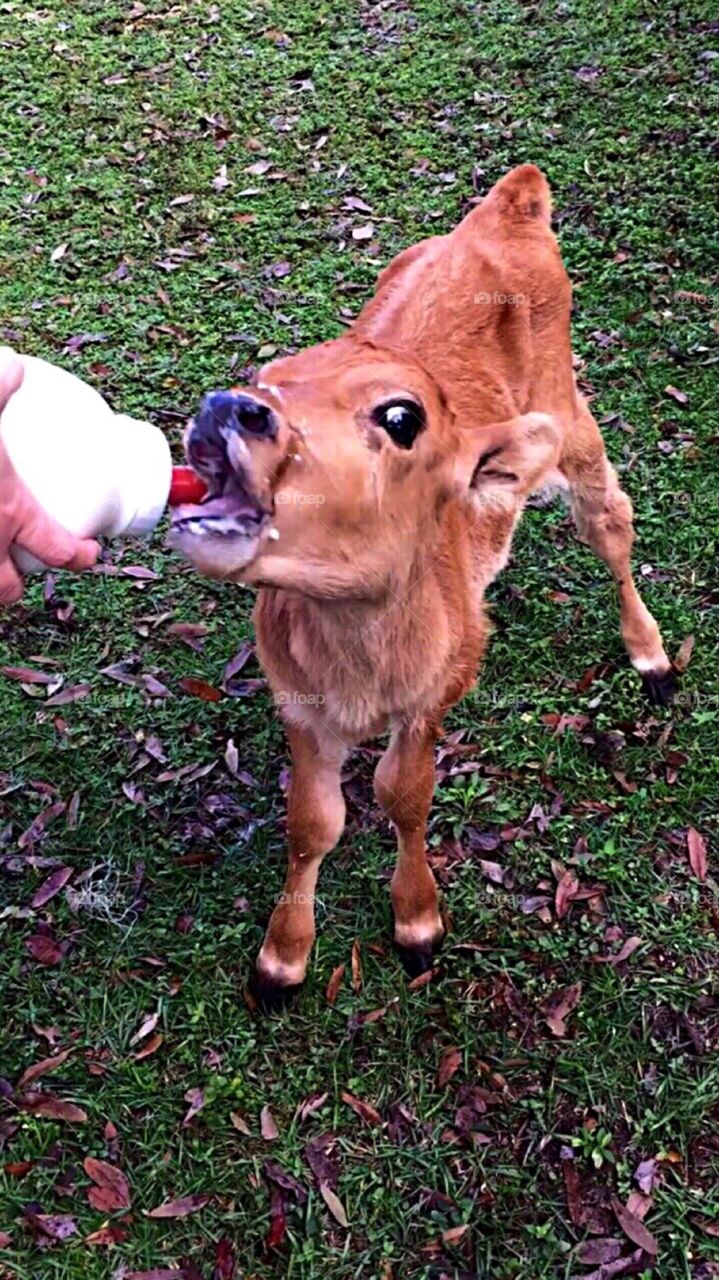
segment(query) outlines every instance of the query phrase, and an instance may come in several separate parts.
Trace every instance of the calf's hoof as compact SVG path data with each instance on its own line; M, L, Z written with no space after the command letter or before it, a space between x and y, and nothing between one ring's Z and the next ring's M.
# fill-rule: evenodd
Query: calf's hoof
M288 1006L294 998L302 989L303 982L284 984L274 977L255 969L248 982L248 992L257 1005L261 1012L267 1014L279 1012Z
M642 673L641 678L645 695L652 706L665 707L670 705L678 691L680 683L677 673L671 667L664 671L653 671Z
M394 946L397 954L408 977L413 979L433 968L435 960L443 945L444 939L444 931L433 937L422 941L401 943L395 940Z

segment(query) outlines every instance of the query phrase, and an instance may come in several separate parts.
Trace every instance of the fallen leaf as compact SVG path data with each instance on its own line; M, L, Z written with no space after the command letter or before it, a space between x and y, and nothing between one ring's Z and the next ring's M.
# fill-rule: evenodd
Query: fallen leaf
M205 1097L202 1089L195 1087L187 1091L184 1096L184 1100L189 1103L189 1108L183 1119L182 1124L183 1128L187 1127L192 1120L205 1106Z
M304 1204L308 1198L308 1191L301 1181L285 1169L275 1160L266 1160L263 1165L263 1173L268 1180L285 1191L290 1192L299 1204Z
M280 1187L272 1185L270 1189L270 1227L264 1242L267 1249L278 1249L285 1237L287 1224L285 1198Z
M73 868L62 866L54 871L44 882L36 892L31 901L32 908L36 910L43 906L59 893L73 875Z
M320 1185L320 1193L331 1214L342 1227L349 1228L349 1222L343 1205L339 1198L326 1183L322 1182Z
M233 1126L236 1130L247 1136L252 1136L251 1130L245 1119L238 1112L230 1112L230 1119Z
M627 1238L646 1252L653 1256L657 1255L658 1247L656 1239L637 1216L629 1211L616 1197L611 1197L611 1205L618 1222Z
M70 1123L86 1123L88 1119L87 1113L83 1109L71 1102L56 1098L48 1094L29 1094L17 1102L21 1110L28 1111L32 1114L45 1118L61 1120Z
M151 1033L157 1025L160 1015L158 1010L145 1018L138 1029L134 1034L129 1042L131 1046L137 1043Z
M362 199L355 196L348 196L343 199L343 204L345 208L355 211L362 211L370 214L373 212L371 206Z
M344 964L340 964L333 970L326 988L326 999L328 1004L333 1005L335 1002L341 986L346 967Z
M279 1131L269 1106L264 1106L261 1111L260 1116L260 1125L262 1137L267 1141L273 1141L279 1137Z
M49 1214L35 1213L25 1208L24 1215L33 1227L38 1229L40 1233L54 1240L64 1240L77 1233L77 1227L75 1221L69 1214Z
M673 665L676 671L681 674L686 670L689 664L695 643L695 639L694 635L690 633L685 637L675 658Z
M564 918L568 913L572 902L576 896L580 886L577 878L571 870L565 870L560 877L555 894L555 909L558 920Z
M442 1241L446 1244L455 1247L465 1238L469 1229L469 1225L465 1223L446 1230L442 1232Z
M233 1280L236 1262L234 1246L229 1238L223 1237L218 1242L215 1257L215 1267L213 1273L212 1280Z
M21 834L18 840L18 848L22 850L28 849L44 836L47 827L58 817L65 812L66 806L64 802L56 802L41 811L26 830Z
M362 972L360 956L360 943L356 938L352 944L351 959L352 987L356 994L360 994L362 987Z
M347 1091L341 1092L341 1099L366 1123L372 1126L378 1126L382 1124L382 1120L378 1111L370 1104L356 1097Z
M123 1272L123 1280L184 1280L183 1271L177 1269L161 1268L156 1268L146 1271Z
M356 241L364 241L369 240L375 235L375 229L373 223L369 223L359 227L353 228L352 233L352 239Z
M323 1107L329 1094L325 1091L324 1093L311 1095L298 1105L297 1114L300 1120L304 1120L318 1111Z
M37 669L22 667L4 666L0 668L0 673L10 679L30 684L47 685L58 679L56 673L51 674Z
M440 1062L437 1074L437 1084L438 1088L444 1088L445 1086L458 1069L462 1060L462 1054L459 1049L454 1047L446 1050Z
M163 1204L150 1211L147 1216L154 1219L163 1218L175 1218L184 1217L205 1207L211 1198L209 1195L191 1194Z
M89 1156L83 1162L84 1170L96 1185L87 1189L88 1201L92 1207L104 1213L109 1213L130 1208L131 1201L128 1181L122 1172L115 1166L105 1161Z
M552 1033L557 1037L561 1037L567 1034L565 1020L578 1005L582 991L582 983L576 983L569 987L554 993L539 1004L539 1008Z
M654 1187L658 1166L657 1160L652 1158L641 1162L634 1171L634 1179L642 1192L646 1195L650 1195Z
M47 967L55 966L61 963L65 956L66 948L51 937L41 934L34 934L25 939L25 947L35 960L40 964Z
M413 979L407 984L407 990L413 992L422 988L430 983L439 971L437 968L430 968Z
M672 385L667 385L664 389L666 395L667 395L676 401L679 405L686 405L689 398L687 394Z
M112 1247L125 1241L129 1233L126 1229L116 1224L111 1224L102 1227L84 1238L84 1243L89 1246L97 1246ZM178 1279L178 1273L175 1271L175 1278Z
M237 747L232 738L227 741L225 752L224 759L229 772L234 776L237 776L239 764L239 753Z
M595 963L607 963L614 966L617 966L627 960L642 943L642 939L637 936L632 936L625 941L619 952L605 955L598 955L593 958Z
M77 702L83 699L89 695L91 691L91 686L87 683L80 683L75 685L66 687L46 700L45 707L55 707Z
M506 869L496 862L484 859L479 859L479 865L482 872L491 882L501 886L504 882L506 874Z
M701 834L695 828L689 827L687 834L687 842L690 865L696 878L703 882L706 878L708 870L708 859L706 842Z
M623 1246L621 1241L612 1237L599 1237L587 1240L578 1246L576 1252L577 1259L585 1265L599 1265L612 1262L620 1256Z
M22 1090L41 1077L55 1070L64 1063L73 1051L72 1049L67 1049L58 1054L31 1065L24 1071L17 1084L17 1089Z
M164 1038L161 1033L154 1033L147 1041L133 1056L136 1061L140 1061L150 1056L156 1052L163 1043Z
M222 695L221 691L202 679L192 677L188 677L179 681L179 686L188 694L208 702L217 702L222 699Z
M61 243L50 253L50 262L55 263L61 260L66 254L69 247L68 243Z
M3 1171L6 1176L16 1178L23 1177L35 1167L35 1160L24 1160L26 1161L8 1162L3 1167Z

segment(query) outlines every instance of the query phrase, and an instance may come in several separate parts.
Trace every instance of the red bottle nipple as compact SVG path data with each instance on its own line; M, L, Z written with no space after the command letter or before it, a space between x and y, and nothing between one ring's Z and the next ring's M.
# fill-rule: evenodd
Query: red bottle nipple
M177 466L172 468L172 476L168 502L170 506L177 506L183 504L199 504L207 494L207 486L203 479L189 466Z

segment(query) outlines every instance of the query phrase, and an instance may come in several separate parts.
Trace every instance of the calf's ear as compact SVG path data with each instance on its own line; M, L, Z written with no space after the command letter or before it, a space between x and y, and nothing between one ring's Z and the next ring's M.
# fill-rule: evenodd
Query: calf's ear
M458 481L463 490L479 494L494 490L525 496L541 485L544 476L557 465L561 447L561 434L558 423L551 415L533 412L500 422L472 429L463 433L462 447L458 459Z

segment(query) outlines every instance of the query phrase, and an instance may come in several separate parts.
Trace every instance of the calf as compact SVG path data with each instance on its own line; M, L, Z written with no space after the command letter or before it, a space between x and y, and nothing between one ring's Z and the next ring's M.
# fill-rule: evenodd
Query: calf
M274 693L293 756L288 805L289 863L285 888L271 918L257 963L256 988L265 1005L285 996L303 981L314 936L313 899L321 861L341 837L345 818L340 772L349 749L389 730L389 743L375 773L375 796L397 833L398 859L391 886L395 941L410 974L426 970L443 935L436 886L426 858L425 835L434 784L434 746L445 713L473 684L489 634L483 592L508 559L512 533L529 494L550 480L567 490L580 535L605 562L617 583L623 642L653 701L669 700L675 678L655 621L641 600L631 575L632 507L607 459L597 424L574 383L569 329L571 290L550 225L550 190L539 169L527 164L506 175L451 234L429 238L401 253L380 275L375 296L343 336L265 366L252 386L207 395L187 434L188 460L209 483L211 493L201 505L177 509L171 539L205 575L259 587L254 614L260 660Z

